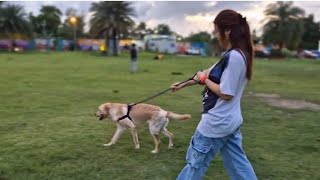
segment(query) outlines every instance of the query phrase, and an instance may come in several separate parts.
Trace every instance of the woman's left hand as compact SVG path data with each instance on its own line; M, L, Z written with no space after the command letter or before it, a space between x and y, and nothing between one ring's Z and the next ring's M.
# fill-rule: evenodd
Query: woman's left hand
M207 75L202 71L198 71L197 74L197 80L200 80L202 76L203 76Z

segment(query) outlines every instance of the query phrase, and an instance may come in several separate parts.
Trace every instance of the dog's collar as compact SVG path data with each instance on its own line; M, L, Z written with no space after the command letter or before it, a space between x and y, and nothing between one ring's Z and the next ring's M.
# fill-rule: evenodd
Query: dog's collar
M131 105L127 104L127 109L128 107L127 114L119 118L118 117L118 122L126 118L130 119L133 123L134 123L132 119L129 114L133 106L134 105Z

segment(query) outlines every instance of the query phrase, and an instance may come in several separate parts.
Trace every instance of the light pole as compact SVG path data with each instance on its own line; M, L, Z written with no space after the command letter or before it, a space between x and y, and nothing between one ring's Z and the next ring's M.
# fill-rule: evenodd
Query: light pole
M77 18L73 16L73 17L70 18L70 21L73 26L73 30L74 30L73 34L74 38L74 50L75 52L77 47L75 46L77 46L76 39L76 32Z

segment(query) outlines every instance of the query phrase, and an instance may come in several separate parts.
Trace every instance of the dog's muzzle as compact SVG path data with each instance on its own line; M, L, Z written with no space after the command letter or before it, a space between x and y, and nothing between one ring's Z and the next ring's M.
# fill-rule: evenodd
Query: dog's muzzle
M99 120L103 120L104 116L105 115L101 114L100 113Z

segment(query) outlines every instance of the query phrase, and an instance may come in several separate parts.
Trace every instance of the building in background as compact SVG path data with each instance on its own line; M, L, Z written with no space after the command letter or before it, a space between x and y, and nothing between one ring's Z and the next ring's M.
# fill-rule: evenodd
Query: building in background
M152 34L144 36L144 40L146 48L145 48L146 50L155 52L160 53L166 53L173 54L177 52L177 39L175 35L163 35Z

